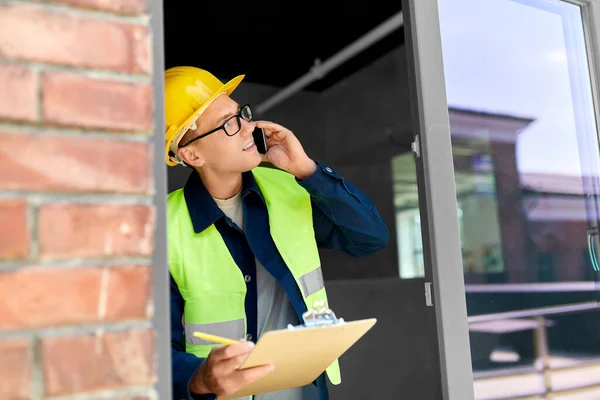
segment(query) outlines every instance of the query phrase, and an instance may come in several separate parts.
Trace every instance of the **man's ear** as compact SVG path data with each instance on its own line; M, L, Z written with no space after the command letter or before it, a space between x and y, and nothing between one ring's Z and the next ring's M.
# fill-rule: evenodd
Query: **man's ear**
M185 147L178 149L178 157L188 165L194 167L200 167L204 165L205 161L200 152L197 149Z

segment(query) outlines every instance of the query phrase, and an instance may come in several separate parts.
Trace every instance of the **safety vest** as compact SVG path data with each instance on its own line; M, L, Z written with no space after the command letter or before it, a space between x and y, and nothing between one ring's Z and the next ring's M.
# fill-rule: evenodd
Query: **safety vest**
M214 224L200 233L195 233L182 189L169 193L168 200L168 251L170 272L185 302L183 321L187 352L205 359L216 344L194 337L192 332L197 331L235 339L245 338L247 332L245 307L246 283L243 274L235 262ZM324 286L318 249L314 233L310 195L299 185L291 174L270 168L256 167L252 172L266 202L271 236L284 261L292 274L308 309L312 308L315 302L321 300L328 306L326 291ZM337 360L326 369L329 380L336 385L342 381Z

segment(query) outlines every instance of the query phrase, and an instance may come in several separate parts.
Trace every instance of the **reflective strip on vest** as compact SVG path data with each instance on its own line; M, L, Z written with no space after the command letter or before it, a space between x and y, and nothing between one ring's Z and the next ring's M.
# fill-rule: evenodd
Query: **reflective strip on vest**
M245 337L245 322L243 318L238 320L205 324L198 324L184 323L186 342L195 345L214 345L214 342L195 337L193 332L200 332L223 337L235 340L239 340Z
M322 271L321 267L305 274L299 279L302 286L304 297L306 298L322 289L324 286Z

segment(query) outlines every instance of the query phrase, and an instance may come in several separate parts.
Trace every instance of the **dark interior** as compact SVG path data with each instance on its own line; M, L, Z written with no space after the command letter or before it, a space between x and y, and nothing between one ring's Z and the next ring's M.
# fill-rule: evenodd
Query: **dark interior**
M231 3L223 1L186 3L181 1L164 2L164 21L166 56L166 68L177 65L193 65L218 73L220 78L227 79L244 72L247 82L283 87L307 72L317 59L324 61L402 9L401 1L380 3L367 9L363 3L356 7L347 2L335 7L315 0L291 5L283 2L261 1ZM319 92L328 88L402 44L404 40L402 30L398 29L336 69L322 79L310 85L306 90Z

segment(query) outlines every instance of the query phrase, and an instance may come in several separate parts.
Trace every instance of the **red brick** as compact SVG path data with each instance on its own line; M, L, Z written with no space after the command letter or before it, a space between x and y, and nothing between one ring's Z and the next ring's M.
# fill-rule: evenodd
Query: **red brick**
M27 205L25 201L15 200L0 200L0 228L0 260L4 260L23 259L27 257L29 249L29 231L27 221Z
M15 65L0 64L0 88L2 88L2 94L0 97L0 119L29 121L33 121L37 119L37 110L36 79L33 73L26 67ZM4 28L0 30L0 37L4 31ZM0 20L2 19L0 10Z
M47 63L104 69L126 72L147 72L147 66L138 64L137 54L139 47L149 46L143 36L135 33L139 31L146 32L148 28L121 22L88 18L72 13L51 11L42 6L34 5L9 5L0 8L0 55L14 59L38 61Z
M150 330L134 330L122 332L106 332L102 334L93 334L63 337L52 337L44 339L42 343L42 354L45 380L46 396L63 395L93 390L111 389L140 384L151 384L155 381L154 332Z
M29 340L10 340L8 341L0 341L0 398L5 399L30 399L31 355L30 344Z
M65 73L44 73L42 79L43 101L43 111L44 119L47 123L63 126L78 126L91 128L142 131L149 131L152 126L153 109L152 88L149 84L136 84L92 79L84 76Z
M154 214L152 206L138 205L122 205L106 204L102 205L86 204L48 204L42 206L39 211L39 231L40 257L47 259L54 259L88 257L96 258L120 256L147 256L152 255L154 231Z
M126 267L57 268L53 269L34 267L0 273L0 297L11 300L0 302L0 329L5 330L60 326L60 325L129 319L145 319L151 317L148 313L148 305L151 300L151 268L146 266L130 266Z
M71 5L78 7L110 11L122 14L128 14L133 15L143 13L147 10L147 1L143 0L55 0L56 2Z
M0 189L13 190L25 190L87 192L151 193L152 188L152 156L151 149L147 143L104 139L58 136L10 134L0 133Z
M134 266L132 267L111 268L108 285L108 292L106 316L105 319L110 320L152 318L151 307L148 306L153 302L152 293L152 271L151 267L145 266Z
M142 73L148 75L152 74L152 44L150 31L146 27L138 26L133 29L134 36L137 41L138 45L135 46L133 58L136 72Z

